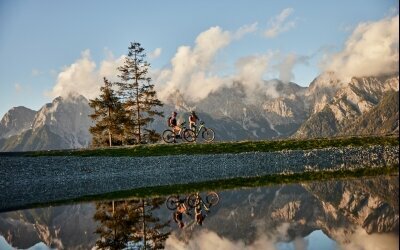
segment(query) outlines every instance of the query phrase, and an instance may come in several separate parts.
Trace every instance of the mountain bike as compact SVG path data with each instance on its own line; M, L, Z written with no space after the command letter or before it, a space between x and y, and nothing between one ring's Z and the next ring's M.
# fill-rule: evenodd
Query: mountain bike
M189 142L194 142L199 136L201 132L201 134L203 139L208 142L212 142L213 141L215 137L215 133L213 129L205 127L204 123L202 120L198 129L193 130L187 129L189 130L185 131L184 136L185 140Z
M169 210L176 210L179 205L182 204L188 205L187 202L187 197L183 198L183 199L178 195L171 195L167 198L166 203L166 205ZM187 205L186 207L188 207Z
M185 136L186 133L188 133L189 129L186 128L185 123L187 122L184 122L179 125L179 126L181 129L179 133L178 134L176 133L171 129L167 129L163 131L162 137L163 141L167 143L171 143L176 142L176 139L180 139L188 141L186 138L190 138L190 135Z
M206 195L205 202L199 193L198 192L196 193L190 194L187 198L187 203L189 206L189 207L193 208L200 205L204 207L207 212L209 210L211 206L214 206L218 204L219 200L219 195L215 192L211 191L213 192L208 192Z

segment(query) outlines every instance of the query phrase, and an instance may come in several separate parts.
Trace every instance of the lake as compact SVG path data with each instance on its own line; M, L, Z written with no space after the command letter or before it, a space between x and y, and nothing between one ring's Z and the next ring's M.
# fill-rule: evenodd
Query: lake
M37 249L141 249L145 243L148 248L185 249L323 249L399 249L399 176L395 175L353 179L301 183L229 190L212 190L201 192L198 196L186 192L172 196L139 198L131 197L124 199L78 203L5 212L0 214L0 249L26 248ZM217 196L208 195L216 192Z

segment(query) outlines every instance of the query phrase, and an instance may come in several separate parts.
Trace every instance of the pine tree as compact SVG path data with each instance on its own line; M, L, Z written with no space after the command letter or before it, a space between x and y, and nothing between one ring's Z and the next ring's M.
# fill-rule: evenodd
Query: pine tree
M124 111L121 103L115 92L112 88L112 83L105 78L104 79L104 86L100 87L101 95L92 100L89 100L89 106L94 109L94 113L89 116L97 123L89 128L90 133L93 135L93 139L92 144L95 146L100 146L107 145L106 143L107 141L109 146L112 146L113 141L119 143L122 139L122 126L124 118Z
M145 59L146 55L140 43L134 42L128 48L128 54L125 58L124 64L117 69L121 72L118 76L121 80L118 84L119 88L118 92L121 96L123 100L128 119L124 122L124 133L126 137L134 135L138 143L141 143L146 137L151 140L158 136L160 136L153 130L149 129L149 125L153 122L155 116L159 116L163 117L163 113L155 109L164 105L157 99L156 92L149 76L148 77L150 65Z

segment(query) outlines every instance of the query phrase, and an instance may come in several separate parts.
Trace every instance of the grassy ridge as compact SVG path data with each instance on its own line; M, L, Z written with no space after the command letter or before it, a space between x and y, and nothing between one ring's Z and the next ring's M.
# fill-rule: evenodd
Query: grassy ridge
M310 139L301 140L296 139L253 141L229 142L199 143L162 144L144 145L139 145L123 147L119 147L92 149L66 150L42 151L19 153L16 155L23 156L111 156L117 157L122 156L142 157L149 156L178 155L213 154L250 152L258 151L259 152L266 152L286 150L297 150L318 149L330 147L364 146L377 145L384 145L399 146L399 141L398 137L356 137L334 138Z

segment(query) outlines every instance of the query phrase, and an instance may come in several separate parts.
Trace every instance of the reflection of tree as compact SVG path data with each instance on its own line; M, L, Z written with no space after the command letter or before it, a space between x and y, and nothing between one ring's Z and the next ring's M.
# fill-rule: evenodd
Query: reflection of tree
M100 222L100 224L97 228L96 233L100 235L100 239L96 242L96 246L100 249L121 249L126 247L129 242L140 242L144 249L160 249L164 247L164 243L170 233L168 229L170 221L165 222L161 222L159 218L154 215L154 210L159 209L160 205L164 203L164 199L158 198L153 198L149 199L136 199L125 201L99 202L96 205L96 212L94 216L95 220Z

